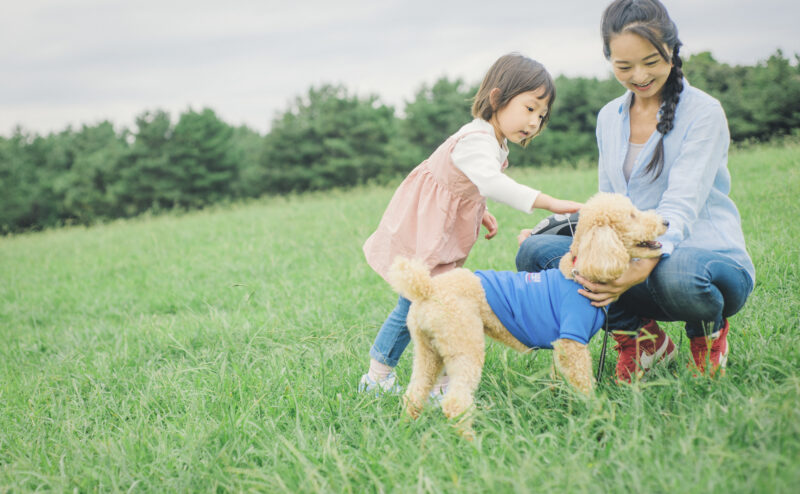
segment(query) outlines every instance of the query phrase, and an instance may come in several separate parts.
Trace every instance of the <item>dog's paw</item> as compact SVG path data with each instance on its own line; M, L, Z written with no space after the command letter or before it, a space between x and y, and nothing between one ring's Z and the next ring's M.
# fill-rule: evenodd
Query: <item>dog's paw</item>
M560 339L553 342L553 361L552 372L557 376L565 381L575 390L587 397L593 395L594 385L594 379L591 372L591 358L587 346L569 339Z
M422 405L416 402L412 399L406 394L404 394L402 400L404 409L407 415L411 418L416 420L419 417L422 410Z

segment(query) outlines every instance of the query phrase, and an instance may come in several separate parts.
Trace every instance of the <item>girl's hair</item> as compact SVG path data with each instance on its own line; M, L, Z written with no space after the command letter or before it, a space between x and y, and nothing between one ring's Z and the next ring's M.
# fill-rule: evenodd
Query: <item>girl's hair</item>
M541 133L550 117L550 111L556 96L555 85L551 76L541 63L517 53L510 53L499 58L490 68L484 78L474 98L472 109L472 116L489 121L495 113L507 105L511 99L522 93L537 90L541 87L545 88L543 98L548 98L547 112L536 134L522 141L521 146L526 146L532 138ZM491 93L494 88L499 88L499 93L493 99Z
M675 112L683 86L682 60L679 55L679 50L682 44L678 37L677 27L670 17L664 5L658 0L616 0L606 8L602 18L603 51L606 58L610 59L610 41L616 35L624 33L633 33L650 42L658 51L662 58L673 66L662 90L661 97L662 102L660 118L656 128L661 135L652 159L646 168L646 172L654 174L653 180L662 174L664 158L663 138L673 127ZM664 45L671 49L672 55L665 49Z

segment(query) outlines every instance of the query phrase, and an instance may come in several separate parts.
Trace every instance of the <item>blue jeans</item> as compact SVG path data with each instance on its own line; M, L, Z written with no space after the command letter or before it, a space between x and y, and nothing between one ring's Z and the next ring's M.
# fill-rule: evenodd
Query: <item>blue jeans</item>
M723 255L709 250L690 247L679 248L669 256L663 258L645 281L629 289L615 302L608 306L609 327L613 330L637 331L648 318L663 321L684 321L687 336L691 338L712 333L720 329L724 324L723 320L735 314L742 308L753 288L753 282L746 270L733 260ZM572 237L550 235L534 235L524 241L517 253L516 264L518 270L534 272L557 267L560 259L569 249Z
M400 295L397 305L389 315L379 331L373 344L370 351L370 356L379 362L392 367L397 366L400 357L409 343L410 339L410 334L406 324L406 320L410 305L410 301Z

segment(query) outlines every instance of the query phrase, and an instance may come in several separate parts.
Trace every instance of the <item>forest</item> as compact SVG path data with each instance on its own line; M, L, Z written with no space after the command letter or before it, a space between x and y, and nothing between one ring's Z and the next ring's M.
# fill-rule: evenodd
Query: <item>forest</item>
M221 120L211 108L189 109L174 118L160 109L144 110L136 119L134 129L120 129L108 121L40 136L19 127L9 136L0 136L0 235L74 224L84 225L151 212L199 209L213 204L259 197L347 187L368 183L384 183L397 178L426 158L445 138L471 119L470 106L478 82L444 77L420 87L401 109L383 103L378 95L356 95L340 84L327 84L310 88L274 118L266 136L245 126L234 127ZM684 62L684 72L690 84L718 98L726 111L733 143L764 141L800 132L800 56L789 59L780 50L752 67L720 63L708 52L693 55ZM556 78L557 96L548 128L525 149L513 147L509 159L512 166L581 166L596 160L595 129L597 111L624 90L612 76L605 79L561 76Z

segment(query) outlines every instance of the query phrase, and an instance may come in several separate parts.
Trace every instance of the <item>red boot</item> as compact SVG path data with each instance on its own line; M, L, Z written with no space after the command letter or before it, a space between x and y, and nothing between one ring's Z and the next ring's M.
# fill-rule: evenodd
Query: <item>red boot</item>
M641 330L637 337L620 334L612 334L617 344L615 348L619 354L616 369L617 381L630 383L635 374L638 379L658 362L668 362L674 358L675 346L667 334L661 330L656 321L650 320Z
M690 363L689 366L697 370L701 374L706 374L706 363L710 364L708 373L709 377L714 377L718 372L721 377L725 373L725 369L729 348L727 342L727 337L729 330L729 323L725 318L723 327L718 331L707 337L703 336L691 338L691 348L694 364Z

